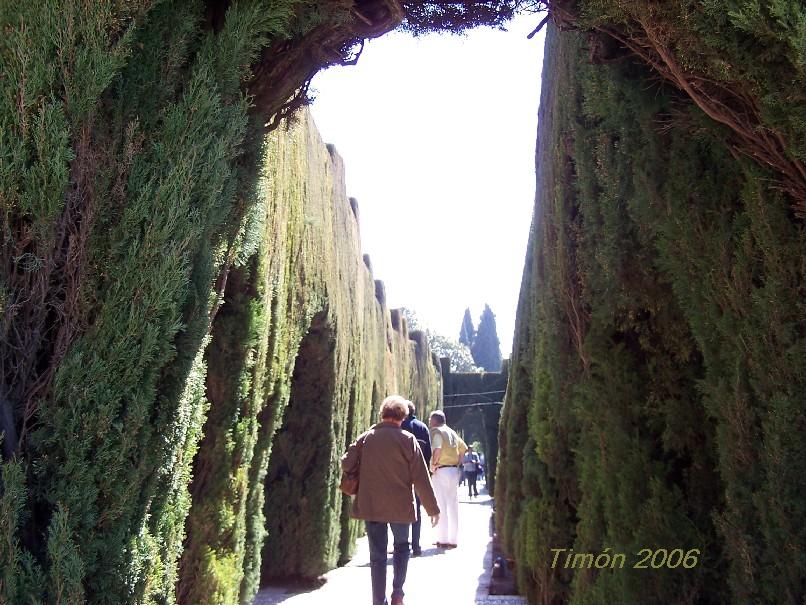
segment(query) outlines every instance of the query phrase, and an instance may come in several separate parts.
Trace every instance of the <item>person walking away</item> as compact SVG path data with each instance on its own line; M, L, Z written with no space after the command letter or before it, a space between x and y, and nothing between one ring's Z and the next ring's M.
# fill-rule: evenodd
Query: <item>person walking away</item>
M437 526L437 546L443 548L456 548L458 535L458 498L459 468L460 461L467 448L466 444L446 423L446 418L443 411L437 410L430 415L429 422L431 433L432 456L431 461L432 478L438 504L441 514Z
M468 497L478 497L478 493L476 484L478 472L478 467L480 463L479 455L473 451L472 445L468 445L467 450L463 456L462 461L464 472L467 478L468 484Z
M430 435L429 428L421 421L416 416L416 411L415 404L409 400L408 405L409 414L402 424L402 429L412 433L416 438L422 452L426 467L430 466L431 452ZM420 542L421 528L421 501L419 496L415 494L415 499L416 519L411 527L411 555L418 558L422 553Z
M386 596L386 582L388 525L391 529L394 542L391 605L403 605L404 588L409 556L409 526L416 519L413 486L431 519L432 527L439 522L440 512L420 447L412 434L402 430L401 426L408 413L408 401L397 394L385 398L380 407L380 422L364 433L351 445L341 459L342 470L347 473L358 471L359 479L358 490L353 502L351 517L365 521L370 551L370 564L373 605L389 605Z

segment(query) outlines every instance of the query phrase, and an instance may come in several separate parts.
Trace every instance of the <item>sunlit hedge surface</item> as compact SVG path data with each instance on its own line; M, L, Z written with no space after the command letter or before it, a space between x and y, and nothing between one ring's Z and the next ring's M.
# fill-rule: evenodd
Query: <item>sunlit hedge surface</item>
M208 350L207 396L211 404L199 453L194 464L187 547L182 556L179 596L184 603L250 602L261 576L315 578L349 556L361 526L348 518L348 502L337 489L340 476L339 459L348 443L377 420L377 408L385 394L404 393L423 409L441 399L440 374L425 343L411 339L403 324L393 325L383 294L383 284L374 280L361 255L355 201L346 198L343 163L334 148L325 146L307 113L302 113L293 127L271 133L260 189L262 219L256 220L261 242L248 261L231 272L222 306L213 324L212 341Z

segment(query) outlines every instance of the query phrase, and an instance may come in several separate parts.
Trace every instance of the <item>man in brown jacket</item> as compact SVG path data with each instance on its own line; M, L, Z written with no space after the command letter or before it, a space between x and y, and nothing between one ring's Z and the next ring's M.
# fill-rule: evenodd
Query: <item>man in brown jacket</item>
M349 474L359 465L359 485L352 509L352 517L365 520L369 544L373 605L388 605L386 596L387 524L391 527L394 540L392 605L403 605L403 585L405 581L409 556L409 527L416 519L415 500L412 485L435 526L439 519L439 510L423 455L415 437L410 433L401 429L402 422L408 415L408 401L401 396L393 395L383 401L380 411L381 421L351 444L341 460L342 469Z

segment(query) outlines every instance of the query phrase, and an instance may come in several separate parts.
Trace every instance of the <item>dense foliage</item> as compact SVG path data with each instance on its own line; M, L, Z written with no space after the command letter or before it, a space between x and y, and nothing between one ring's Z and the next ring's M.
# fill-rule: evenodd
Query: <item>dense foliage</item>
M452 1L402 0L406 16L401 28L416 35L420 35L435 32L449 31L453 33L460 33L479 26L501 27L514 16L517 10L525 3L521 0L485 0L474 2Z
M806 217L806 149L802 135L806 122L806 114L801 93L806 85L806 20L803 4L786 0L731 0L725 3L706 0L546 0L551 14L563 27L577 27L603 33L590 48L590 56L594 61L607 62L617 60L628 52L652 69L655 74L677 89L716 124L724 142L735 154L747 156L768 171L775 188L786 192L797 216Z
M470 348L475 363L486 371L493 372L499 372L501 369L502 358L495 320L495 316L489 306L485 304L485 307L480 318L478 328Z
M254 2L239 3L216 34L202 26L205 7L199 3L2 3L0 55L3 76L0 112L0 190L2 197L2 357L6 460L2 468L3 534L1 600L10 603L117 603L171 598L188 506L187 481L205 410L203 358L214 284L226 250L237 240L245 206L251 202L250 169L237 161L253 152L247 100L240 87L263 44L290 34L289 1L268 11Z
M537 152L538 192L521 297L506 403L501 423L497 521L507 550L517 558L520 582L532 602L610 603L737 602L798 604L806 593L806 462L800 446L806 425L806 370L804 266L806 239L797 201L775 164L764 167L754 157L740 153L735 135L674 82L658 78L655 66L603 35L549 31ZM689 42L676 46L679 61L694 73L705 64L731 70L730 78L744 78L762 120L787 136L785 153L802 158L799 146L806 135L802 94L803 60L786 49L803 48L805 13L793 3L746 2L725 12L721 3L579 2L583 16L601 30L630 31L643 5L646 25L663 23L666 37ZM575 553L627 552L628 567L612 570L552 568L553 548L573 549ZM692 569L632 570L639 548L700 549L699 563ZM701 8L687 20L663 20L684 6Z
M306 81L323 65L350 60L355 43L397 26L404 14L395 1L362 2L362 14L343 3L302 0L221 2L190 0L169 3L145 0L112 3L0 0L0 323L0 429L4 456L0 468L0 603L170 603L176 599L179 554L186 550L182 568L203 574L193 580L212 589L190 602L234 602L254 588L264 530L261 510L264 475L274 422L287 398L294 355L290 333L305 330L305 316L282 316L285 307L268 293L275 287L263 265L291 266L297 261L261 244L262 197L257 187L267 122L291 109L287 99L303 100ZM185 523L191 503L207 526L190 525L185 545ZM200 480L188 490L204 422L203 454L194 466ZM368 413L369 393L354 408ZM335 434L333 450L343 448L343 432ZM242 574L251 587L238 588Z

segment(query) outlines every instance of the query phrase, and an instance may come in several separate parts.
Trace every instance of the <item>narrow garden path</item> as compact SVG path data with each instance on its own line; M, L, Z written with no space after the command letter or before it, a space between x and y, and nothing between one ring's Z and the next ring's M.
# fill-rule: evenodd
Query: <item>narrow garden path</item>
M502 596L489 596L487 590L490 580L492 549L490 530L490 519L492 512L492 501L483 487L478 498L469 499L460 485L460 516L459 547L453 550L446 551L433 547L434 535L426 518L423 523L421 542L424 556L410 559L405 587L405 605L433 605L437 603L450 603L454 605L522 605L526 603L524 597ZM362 605L371 603L369 553L366 537L358 540L356 555L348 564L325 574L326 583L318 589L306 591L287 587L266 587L258 593L253 605L298 605L353 604ZM388 585L391 592L391 555L389 555Z

